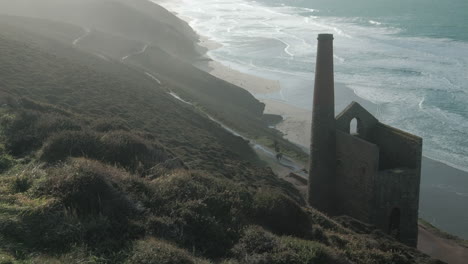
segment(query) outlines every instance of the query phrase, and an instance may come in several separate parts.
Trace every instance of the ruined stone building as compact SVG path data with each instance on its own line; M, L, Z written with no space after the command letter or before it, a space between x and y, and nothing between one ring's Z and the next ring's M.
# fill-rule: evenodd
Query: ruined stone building
M316 73L313 107L310 168L309 181L309 204L328 215L347 215L375 226L411 246L416 246L418 233L418 211L422 148L422 139L413 135L381 123L358 103L353 102L335 118L333 62L333 34L320 34L318 38ZM358 126L354 134L350 129L350 125L354 119Z

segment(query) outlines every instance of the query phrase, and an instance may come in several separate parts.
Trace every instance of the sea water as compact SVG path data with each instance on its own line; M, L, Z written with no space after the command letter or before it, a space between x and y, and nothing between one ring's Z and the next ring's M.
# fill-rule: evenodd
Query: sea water
M221 48L209 52L209 56L234 69L255 74L267 78L280 81L282 88L278 93L266 95L255 95L260 98L271 98L307 109L311 109L315 63L316 39L318 33L333 33L335 37L335 79L354 91L356 95L378 105L377 117L383 122L418 135L424 139L424 155L468 171L468 0L352 0L201 0L163 1L164 6L184 17L190 18L190 24L198 33L222 44Z

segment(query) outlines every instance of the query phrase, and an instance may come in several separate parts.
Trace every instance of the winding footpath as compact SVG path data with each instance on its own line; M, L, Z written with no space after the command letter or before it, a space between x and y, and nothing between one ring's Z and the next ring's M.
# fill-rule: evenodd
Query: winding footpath
M153 75L147 72L145 72L145 74L155 81L160 85L163 83L157 78Z
M294 173L306 179L307 179L307 175L303 171L303 166L293 160L292 158L285 156L280 160L276 160L276 152L269 148L258 143L254 140L246 137L237 132L231 128L227 126L220 121L214 118L203 110L199 110L204 114L212 121L219 125L228 132L245 140L248 141L252 148L257 151L261 152L268 157L270 161L276 161L280 165L286 168L290 172ZM172 91L167 94L169 94L176 99L181 102L188 105L193 106L193 104L183 99L178 95Z
M145 44L143 48L139 51L125 56L121 58L121 61L124 61L128 59L129 57L142 54L145 52L149 45L147 44Z
M76 46L78 43L79 42L84 38L90 34L91 30L88 28L82 28L84 29L84 33L77 38L72 42L73 46Z

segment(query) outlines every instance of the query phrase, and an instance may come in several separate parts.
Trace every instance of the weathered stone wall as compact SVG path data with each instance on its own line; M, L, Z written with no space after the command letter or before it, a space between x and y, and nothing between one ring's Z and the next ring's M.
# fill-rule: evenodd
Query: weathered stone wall
M391 211L395 208L399 209L400 213L400 233L399 240L410 246L416 246L418 234L418 214L419 192L419 174L418 169L395 169L393 170L380 171L375 178L375 187L374 209L371 211L374 212L373 218L370 223L374 224L380 229L389 233Z
M353 102L336 117L336 129L346 133L350 133L350 125L351 121L355 118L357 119L357 132L358 136L369 141L369 137L372 133L374 127L379 123L378 120L359 104L355 102Z
M336 135L336 144L337 162L335 190L336 206L338 215L348 215L364 222L370 223L373 210L372 203L374 190L374 178L378 170L379 150L377 146L359 138L337 130Z
M422 139L416 136L386 125L381 123L378 123L373 130L370 140L373 143L379 146L380 152L380 162L379 166L381 170L396 168L407 168L416 169L420 168L421 160Z

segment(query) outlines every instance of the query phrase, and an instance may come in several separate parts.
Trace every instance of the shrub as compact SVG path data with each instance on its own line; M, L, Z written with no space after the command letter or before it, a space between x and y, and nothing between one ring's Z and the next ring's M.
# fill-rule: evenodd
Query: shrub
M52 200L47 200L32 208L22 211L17 217L17 219L10 219L3 221L0 227L0 233L10 241L14 241L12 250L17 255L22 255L27 254L23 247L35 249L52 249L56 251L66 250L70 244L78 242L81 236L82 226L74 219L67 216L60 202Z
M165 242L150 238L142 240L140 240L134 243L133 250L131 254L128 258L125 263L131 264L135 263L142 264L206 264L209 262L197 258L192 256L186 251L178 248L166 242Z
M10 191L14 193L22 193L28 191L32 184L32 180L25 176L17 176L19 177L15 177L10 183Z
M38 137L41 140L45 140L49 136L55 133L62 131L80 131L82 128L80 124L76 123L79 120L73 120L68 117L63 116L55 113L44 113L46 114L41 114L37 120L35 127L37 131Z
M6 145L4 146L14 155L19 155L29 151L35 148L40 146L41 142L38 140L34 125L39 117L37 113L30 111L26 111L24 110L14 114L3 115L1 121L2 133L5 138Z
M183 168L184 164L170 153L160 144L146 140L132 133L123 131L113 131L106 134L102 134L90 131L64 131L50 137L48 141L43 146L40 157L43 160L52 163L65 160L68 157L85 157L105 162L112 165L118 165L133 172L136 172L143 175L154 175L158 176L163 172L177 168Z
M81 126L68 117L55 113L44 113L34 110L20 110L22 111L17 111L13 114L7 114L2 116L1 121L3 136L5 137L6 147L13 155L22 155L27 153L40 147L45 139L55 133L62 131L74 131L81 130Z
M130 131L129 125L120 119L98 119L92 123L91 128L96 131L101 132L107 132L119 130L128 131Z
M314 264L343 263L331 254L329 249L316 242L289 237L278 237L266 231L259 227L254 226L248 228L244 231L243 236L235 246L232 251L234 255L240 263L250 264L254 263L259 264L281 264L285 263L296 264Z
M135 210L132 202L119 189L119 183L115 181L116 177L114 175L123 173L116 169L97 162L84 159L76 159L71 161L63 167L49 170L49 177L39 189L44 194L50 195L59 199L64 204L68 211L76 213L79 217L95 216L102 215L114 220L121 220L126 218L132 214Z
M141 170L140 172L143 174L156 165L165 161L171 158L170 154L166 151L164 147L156 143L148 141L138 136L128 132L122 131L113 131L102 136L100 140L103 148L103 160L112 164L118 164L133 171Z
M297 203L277 190L269 189L260 189L255 195L253 201L253 216L256 223L267 228L273 232L279 234L295 235L303 237L306 236L310 236L312 229L312 224L310 218Z
M255 226L249 226L244 232L242 237L237 245L233 249L234 254L238 257L244 258L245 256L253 254L262 254L274 251L279 247L280 242L274 234L265 231L263 228Z
M154 196L146 206L159 215L169 216L172 221L155 221L154 233L163 228L171 233L180 234L176 239L168 237L184 247L197 250L207 256L214 257L224 256L237 241L250 213L250 207L252 200L251 193L245 188L228 180L211 176L201 172L191 172L178 170L171 175L161 177L153 181L155 189Z
M10 168L16 164L16 163L15 159L11 156L7 154L1 154L2 152L0 151L0 173L2 173Z
M89 131L65 131L54 135L45 143L42 149L40 158L45 161L50 162L64 161L68 157L86 157L95 158L103 155L100 152L102 148L97 134Z
M14 264L15 262L14 258L8 255L1 252L0 253L0 264Z

